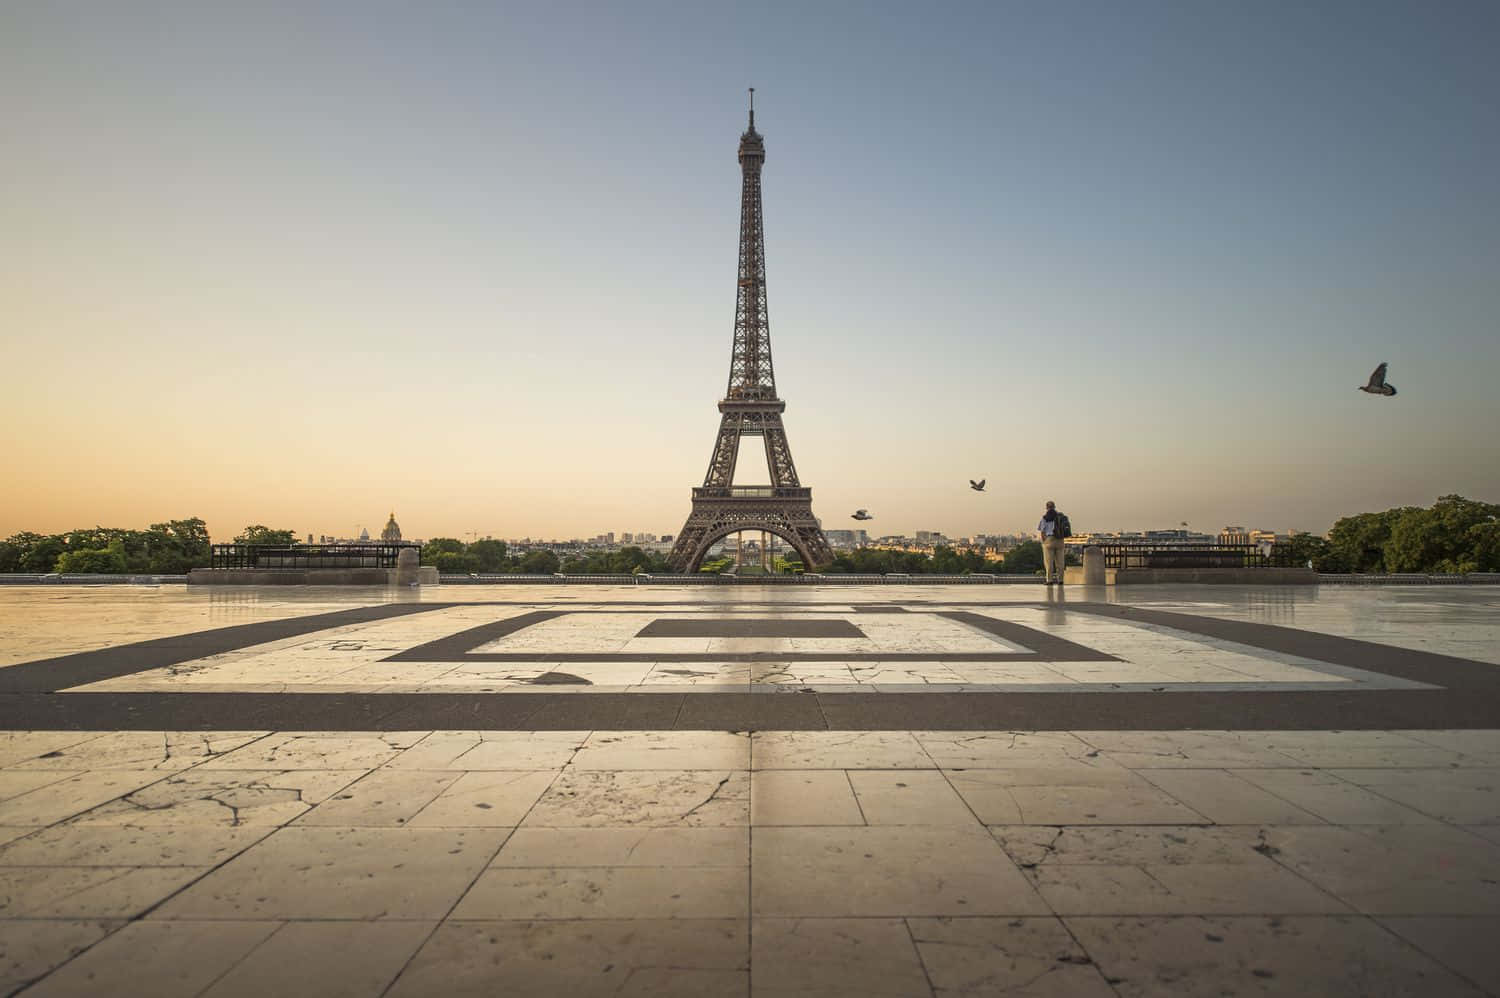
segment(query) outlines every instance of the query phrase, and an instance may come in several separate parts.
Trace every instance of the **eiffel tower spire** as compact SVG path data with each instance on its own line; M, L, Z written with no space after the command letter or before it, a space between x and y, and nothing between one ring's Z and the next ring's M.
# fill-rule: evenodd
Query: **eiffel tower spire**
M761 176L765 153L763 137L756 131L751 87L748 129L740 137L738 156L742 174L741 210L734 335L726 397L717 405L721 413L720 429L702 487L693 490L693 509L669 559L678 571L696 571L709 546L731 533L757 530L783 537L794 547L809 570L832 561L831 551L811 509L811 490L800 485L782 421L786 403L777 397L770 345L766 288ZM763 438L771 481L769 485L735 486L734 478L741 439L748 436Z
M765 260L761 186L761 172L765 159L764 141L755 129L753 102L754 88L750 88L749 126L740 139L738 157L742 172L741 215L734 343L726 398L776 398L773 366L771 357L765 275Z

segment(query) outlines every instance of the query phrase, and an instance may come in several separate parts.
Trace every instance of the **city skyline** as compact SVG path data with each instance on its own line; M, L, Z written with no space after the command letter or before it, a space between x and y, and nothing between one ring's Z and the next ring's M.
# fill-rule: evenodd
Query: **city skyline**
M798 468L826 527L867 506L881 533L941 528L952 536L1029 530L1046 499L1056 499L1080 530L1191 523L1324 530L1341 515L1432 502L1441 494L1500 497L1497 399L1500 207L1492 182L1500 146L1487 106L1500 82L1486 43L1500 23L1492 5L1325 4L1312 10L1083 5L1065 11L956 5L931 15L882 4L845 16L773 5L755 14L659 7L412 11L336 4L297 12L161 4L125 9L36 8L0 10L0 137L13 156L0 197L0 330L9 383L3 442L15 472L0 482L0 535L200 516L225 540L250 522L324 534L352 508L397 509L410 536L591 536L612 520L675 533L702 476L731 342L739 175L733 157L750 85L769 152L764 176L769 306L779 385L796 414ZM1390 400L1353 391L1382 360L1402 394Z

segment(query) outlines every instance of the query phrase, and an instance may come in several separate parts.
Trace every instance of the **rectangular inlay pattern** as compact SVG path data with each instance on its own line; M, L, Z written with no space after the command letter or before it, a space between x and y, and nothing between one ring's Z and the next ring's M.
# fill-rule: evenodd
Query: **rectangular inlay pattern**
M636 637L739 638L863 638L865 633L847 620L789 619L711 618L707 619L660 619L653 621L637 633Z

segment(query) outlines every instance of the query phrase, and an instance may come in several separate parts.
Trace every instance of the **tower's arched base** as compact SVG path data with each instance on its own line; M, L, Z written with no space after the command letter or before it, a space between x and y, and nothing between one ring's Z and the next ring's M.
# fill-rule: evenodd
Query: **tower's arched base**
M811 489L798 487L766 488L724 488L706 487L694 489L693 508L668 558L675 572L696 573L710 547L731 533L763 531L782 538L797 552L808 571L814 571L832 562L832 553L811 508Z

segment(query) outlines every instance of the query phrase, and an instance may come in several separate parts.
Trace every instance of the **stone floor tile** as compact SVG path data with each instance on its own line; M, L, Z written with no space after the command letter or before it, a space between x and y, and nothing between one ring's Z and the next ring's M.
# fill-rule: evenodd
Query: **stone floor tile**
M1293 758L1299 766L1324 768L1343 767L1444 767L1458 764L1462 758L1460 753L1420 741L1416 738L1389 731L1287 731L1266 734L1276 751Z
M912 734L940 768L948 769L978 768L993 769L1045 768L1052 770L1065 770L1069 768L1119 768L1118 764L1073 734L1065 732L919 731Z
M155 770L172 771L186 769L229 752L264 736L266 732L253 731L235 732L189 732L115 731L16 764L18 769L91 771L108 770Z
M1264 838L1271 857L1363 913L1381 915L1489 915L1500 912L1500 853L1493 845L1462 830L1444 825L1353 826L1349 827L1287 826L1264 829Z
M794 828L757 828L752 838L753 910L757 916L896 917L907 915L942 915L1049 914L1047 907L995 841L979 827L915 826Z
M1463 828L1471 834L1500 845L1500 826L1492 825L1484 826L1464 825Z
M1445 769L1338 769L1329 771L1332 775L1428 815L1451 823L1467 825L1500 825L1500 768Z
M749 830L744 827L705 828L544 828L522 827L514 832L491 865L495 867L630 867L716 867L749 865Z
M1348 913L1350 907L1275 863L1257 856L1259 863L1183 863L1168 865L1042 865L1026 873L1053 911L1060 915L1255 914L1265 913L1294 914Z
M1144 769L1137 771L1146 779L1179 801L1218 824L1322 824L1322 819L1255 785L1226 770L1202 769Z
M1460 730L1408 731L1396 732L1418 742L1455 752L1460 755L1460 765L1500 766L1500 729L1484 730Z
M853 918L840 919L756 918L752 924L752 998L788 998L808 995L856 998L867 996L919 996L933 993L906 925L901 919Z
M69 778L74 774L67 772L35 771L15 769L0 771L0 803L12 798Z
M568 770L558 777L527 816L523 825L535 827L608 827L612 826L699 827L746 825L749 819L749 774L745 772L688 771L626 772Z
M1400 996L1477 996L1479 992L1412 947L1400 945L1369 919L1341 916L1259 917L1123 918L1070 917L1063 920L1119 994L1125 998L1146 998L1168 993L1193 998L1219 998L1225 994L1321 997L1337 995L1385 998Z
M66 731L0 731L0 768L7 768L20 765L53 752L61 752L72 746L100 737L100 732Z
M145 787L98 806L74 819L81 824L153 826L184 825L279 825L296 818L363 775L363 771L276 771L214 770L199 768L169 775Z
M751 774L751 824L758 826L785 825L864 825L864 819L845 771L836 770L776 770L758 771Z
M974 813L952 787L943 773L929 770L857 770L847 773L865 820L870 825L935 825L942 824L969 825L979 822Z
M1500 936L1500 915L1472 917L1419 916L1415 917L1383 917L1375 920L1415 947L1490 994L1500 994L1500 952L1494 943Z
M37 829L33 827L6 827L0 826L0 845L4 845L13 841L24 838L35 833Z
M907 920L926 971L938 996L1051 998L1113 998L1114 993L1092 961L1057 918L984 918L913 918Z
M283 732L260 739L243 747L211 759L201 765L203 769L279 770L366 770L378 767L395 758L427 734L406 732L360 733Z
M386 764L387 769L444 770L526 770L560 769L568 763L590 734L586 731L546 731L536 732L514 731L439 731L433 733Z
M751 766L757 770L788 769L912 769L935 768L933 762L911 733L898 731L767 731L754 733Z
M732 867L638 867L511 868L493 866L481 875L453 912L454 919L519 919L732 918L744 915L748 907L749 871L744 865Z
M226 860L269 834L274 829L265 825L217 826L185 825L158 827L66 823L41 830L31 830L31 835L0 847L0 866L135 867L166 866L213 867Z
M1283 767L1297 765L1290 757L1275 750L1265 736L1256 732L1208 731L1079 731L1073 733L1101 753L1101 757L1129 768L1228 768Z
M573 758L571 768L578 770L713 770L748 769L750 757L750 735L743 733L708 731L643 731L635 732L602 731L593 733Z
M1130 780L1109 785L1070 785L1064 782L1042 786L1030 781L1015 783L1015 770L972 770L947 774L954 788L985 824L1029 824L1050 825L1181 824L1208 823L1208 819L1182 804L1136 774L1126 774Z
M254 918L297 919L441 919L498 851L509 831L504 829L334 828L283 828L164 904L153 916L167 919Z
M32 997L108 995L112 998L193 998L274 932L278 926L275 921L226 921L195 923L138 921L129 924L55 972L26 993Z
M511 827L519 823L557 776L555 772L477 771L463 774L410 820L412 827Z
M448 922L441 925L388 992L388 998L424 998L440 994L448 998L490 998L495 995L557 995L571 998L668 996L672 998L747 998L749 987L749 939L745 920L657 920L591 921L554 922Z
M313 922L287 922L203 993L202 998L372 998L380 996L432 931L435 923L416 921L355 922Z
M1341 825L1367 824L1376 825L1409 824L1430 824L1434 819L1416 810L1343 780L1329 772L1305 769L1232 770L1237 776L1331 823Z
M335 793L296 820L298 825L343 826L398 826L408 823L414 816L464 775L458 772L399 770L386 768L373 771ZM502 823L514 825L516 820Z
M1266 861L1257 846L1264 848L1258 829L1216 826L1084 826L1056 827L1032 825L991 826L990 832L1022 870L1044 865L1128 865L1225 864L1238 863L1254 865Z
M207 867L14 867L0 868L0 917L91 919L131 918L141 914L206 873Z
M119 921L97 920L64 921L56 920L6 920L0 930L0 994L13 994L26 984L39 978L85 950L125 923Z
M8 826L47 826L74 816L166 778L169 774L153 771L102 771L79 774L10 799L0 804L0 824Z

